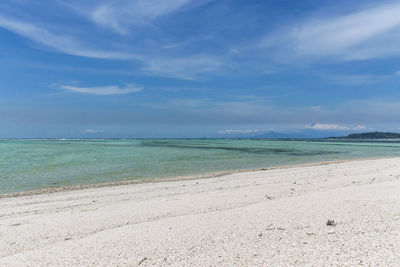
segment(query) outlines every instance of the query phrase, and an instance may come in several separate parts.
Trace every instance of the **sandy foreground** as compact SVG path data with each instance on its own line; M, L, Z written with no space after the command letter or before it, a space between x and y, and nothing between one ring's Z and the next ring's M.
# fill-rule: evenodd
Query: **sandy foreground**
M153 265L198 266L359 266L400 266L400 158L363 160L236 173L218 177L204 179L125 185L0 199L0 266L149 266ZM326 225L327 220L334 220L335 226Z

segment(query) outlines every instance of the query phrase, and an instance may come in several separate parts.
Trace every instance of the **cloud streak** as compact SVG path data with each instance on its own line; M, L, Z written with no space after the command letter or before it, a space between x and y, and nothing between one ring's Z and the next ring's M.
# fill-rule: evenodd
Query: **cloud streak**
M221 68L221 59L211 55L200 55L178 56L171 57L150 53L134 54L125 50L115 51L104 49L95 49L80 41L80 39L75 37L61 34L57 34L43 27L37 26L33 24L5 17L0 15L0 27L4 28L10 31L33 41L55 51L66 54L91 58L119 60L134 60L144 63L137 72L158 76L169 77L191 80L196 79L199 74L215 71Z
M171 77L189 80L193 80L203 73L208 73L219 70L222 67L223 63L221 59L217 57L208 55L201 56L194 56L175 58L160 57L158 58L149 58L146 62L146 66L142 69L146 72L154 75Z
M366 7L345 15L341 15L309 18L305 21L294 26L287 30L280 29L280 33L268 36L261 42L261 47L268 48L275 48L284 47L281 55L286 59L288 50L293 54L298 57L316 58L321 57L335 57L345 61L369 59L400 55L400 39L399 35L400 31L400 3L396 3L375 5Z
M80 87L65 85L60 86L60 88L65 90L83 94L100 95L123 95L138 92L143 90L144 89L140 87L136 87L128 84L124 87L113 86L95 87Z
M318 123L314 123L309 126L305 127L308 129L319 130L338 130L342 131L355 130L362 130L366 129L365 126L361 125L355 126L353 127L336 124L330 124Z
M8 18L0 15L0 27L1 27L40 44L59 52L67 54L92 58L109 59L132 59L137 58L133 55L128 53L114 51L98 50L90 48L76 38L72 36L57 34L43 27L37 26L33 24L14 19Z
M136 0L132 1L122 0L117 1L107 1L95 7L93 11L90 12L89 17L93 22L99 25L113 30L123 35L129 33L129 28L133 25L144 25L159 17L166 15L178 10L190 2L192 0Z
M221 130L217 132L220 134L226 135L237 134L246 134L257 133L261 132L260 130L256 129L247 129L241 130L233 129L230 129L226 130Z
M81 133L88 134L92 134L103 133L104 131L102 130L88 129L85 130Z

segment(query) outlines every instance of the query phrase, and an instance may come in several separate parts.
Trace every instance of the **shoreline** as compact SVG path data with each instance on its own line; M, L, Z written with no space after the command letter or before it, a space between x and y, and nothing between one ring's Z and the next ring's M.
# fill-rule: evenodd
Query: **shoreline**
M187 181L201 179L207 179L225 176L238 173L256 172L270 170L295 168L300 167L307 167L320 166L340 163L358 161L364 161L397 158L399 157L388 156L388 157L355 158L349 159L305 163L289 165L283 165L260 168L252 169L221 171L199 174L180 176L161 177L126 180L122 180L107 182L88 184L54 187L49 187L31 190L0 194L0 199L7 198L15 198L27 196L31 196L57 193L62 192L67 192L78 191L87 189L100 188L139 184L168 182L177 181Z

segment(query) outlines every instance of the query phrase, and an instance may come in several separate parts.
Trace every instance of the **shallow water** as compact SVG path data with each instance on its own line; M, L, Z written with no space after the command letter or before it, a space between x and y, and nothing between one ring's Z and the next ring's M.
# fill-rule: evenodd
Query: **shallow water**
M0 193L9 193L44 188L147 178L167 177L208 173L218 171L238 170L323 161L357 158L392 156L400 156L400 142L353 142L319 141L230 140L224 139L153 139L109 140L0 140Z

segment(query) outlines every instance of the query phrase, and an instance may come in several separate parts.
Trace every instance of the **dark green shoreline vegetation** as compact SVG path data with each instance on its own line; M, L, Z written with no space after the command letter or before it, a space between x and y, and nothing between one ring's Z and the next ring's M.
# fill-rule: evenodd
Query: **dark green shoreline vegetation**
M384 132L377 132L379 131L375 132L357 133L350 134L346 136L340 137L328 137L328 139L400 139L400 133Z

